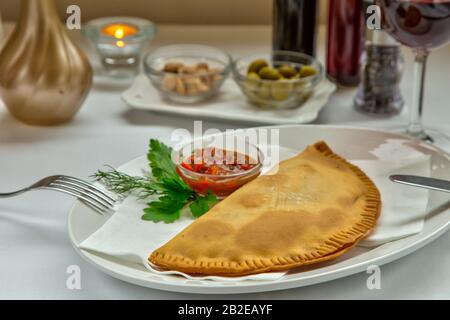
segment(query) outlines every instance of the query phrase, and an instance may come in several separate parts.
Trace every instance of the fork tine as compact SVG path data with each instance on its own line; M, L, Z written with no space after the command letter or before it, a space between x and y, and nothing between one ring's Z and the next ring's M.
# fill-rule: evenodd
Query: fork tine
M118 200L116 199L107 193L103 190L92 184L85 181L81 179L69 176L61 175L57 178L61 178L76 182L77 182L91 189L93 189L99 192L107 198L114 202L114 203Z
M99 206L91 200L75 192L61 188L52 186L48 186L46 187L40 187L42 188L61 192L74 196L97 212L103 215L107 212L107 209L105 209Z
M76 193L79 197L83 197L88 199L95 203L99 206L103 208L108 209L112 208L112 206L105 202L102 202L102 199L97 197L93 194L92 193L88 193L79 188L55 182L49 183L49 187L54 187L63 189Z
M111 206L112 206L117 202L109 199L111 198L105 196L104 192L100 192L95 189L90 188L84 184L77 182L60 178L58 178L52 183L58 183L78 188L85 192L92 194L93 194L103 200L103 202Z
M83 203L98 213L102 215L106 215L104 214L109 210L105 210L98 207L94 204L83 199L79 198L82 203Z

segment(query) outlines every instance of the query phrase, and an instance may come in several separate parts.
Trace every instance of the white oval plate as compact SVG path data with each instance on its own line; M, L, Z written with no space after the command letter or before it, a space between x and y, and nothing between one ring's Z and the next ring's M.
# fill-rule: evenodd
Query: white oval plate
M447 193L431 192L423 231L419 234L388 243L371 249L357 247L338 259L304 268L302 272L295 272L289 273L279 280L273 281L257 281L251 280L239 282L225 282L202 280L190 280L172 275L159 275L150 273L142 266L136 264L126 263L120 260L78 249L78 244L88 237L106 221L107 217L98 215L79 202L75 203L69 215L68 226L70 239L77 252L84 258L98 268L108 274L119 279L142 286L171 291L191 293L207 293L214 294L262 292L304 286L327 281L343 277L363 271L372 264L381 265L400 258L420 248L438 237L447 230L450 220L450 204ZM324 140L339 154L348 159L373 159L373 155L369 151L373 150L390 139L402 139L409 146L431 156L432 176L450 180L450 156L440 149L402 135L375 130L326 126L282 126L280 130L280 147L301 151L308 145L320 140ZM130 169L131 162L119 168L126 171Z
M122 93L123 100L133 108L163 113L182 115L198 118L206 118L213 119L230 120L234 122L241 122L259 124L297 124L310 123L316 119L320 111L326 104L331 94L336 90L336 86L326 79L320 82L314 91L313 95L300 107L295 109L279 110L262 109L254 106L247 102L237 85L232 79L227 79L224 83L219 95L207 101L195 105L181 104L163 100L157 91L150 83L148 79L145 75L139 75L134 81L130 88Z

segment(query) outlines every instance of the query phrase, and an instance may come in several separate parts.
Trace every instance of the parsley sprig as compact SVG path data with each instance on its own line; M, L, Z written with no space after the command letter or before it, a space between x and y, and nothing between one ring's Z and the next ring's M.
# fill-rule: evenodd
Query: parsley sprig
M216 196L210 193L205 196L200 195L193 191L179 176L176 171L176 167L171 158L172 148L155 139L151 139L149 145L149 150L147 154L147 158L152 172L152 176L144 177L131 176L127 174L120 172L109 166L109 171L98 170L93 176L96 180L101 182L110 190L121 195L127 195L135 191L142 200L153 195L158 195L158 199L148 202L143 214L142 219L157 222L171 223L180 218L182 209L188 206L193 217L199 217L208 211L212 206L218 202Z

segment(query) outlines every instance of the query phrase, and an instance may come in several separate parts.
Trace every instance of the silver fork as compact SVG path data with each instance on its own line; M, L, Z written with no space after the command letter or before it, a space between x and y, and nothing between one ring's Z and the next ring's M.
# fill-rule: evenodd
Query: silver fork
M28 191L39 189L45 189L58 191L77 197L81 201L99 213L104 214L113 208L115 204L118 200L94 185L77 178L63 175L53 175L40 180L28 187L9 193L0 193L0 198L12 197Z

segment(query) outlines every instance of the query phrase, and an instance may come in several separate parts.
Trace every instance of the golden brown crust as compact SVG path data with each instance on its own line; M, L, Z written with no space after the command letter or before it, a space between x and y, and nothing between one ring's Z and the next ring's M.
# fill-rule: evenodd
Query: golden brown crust
M262 176L238 190L194 222L163 246L152 253L149 258L150 262L162 268L180 271L191 274L202 274L228 276L240 276L265 272L286 270L332 259L348 251L373 230L381 209L380 193L374 183L357 167L334 153L324 142L320 141L309 147L301 155L280 163L279 173L271 176ZM337 198L330 198L329 192L324 194L325 202L332 200L334 206L323 206L316 190L331 188L331 193L337 193ZM331 179L324 184L323 175L332 175ZM276 195L266 197L268 189ZM291 195L286 191L293 189L295 194ZM340 183L343 190L335 190ZM292 179L290 173L295 174L296 179ZM306 200L298 197L312 197ZM297 182L304 178L303 184ZM301 190L311 188L305 193ZM283 191L278 193L277 186ZM323 172L322 176L315 174Z

